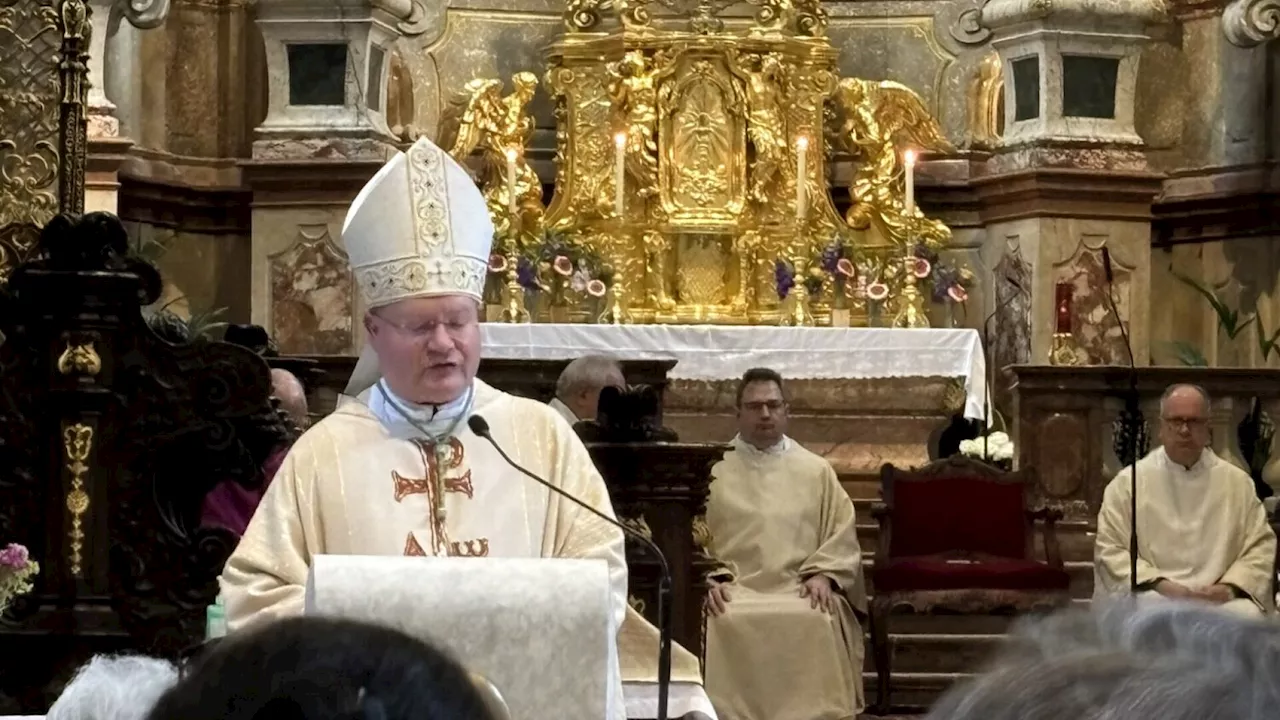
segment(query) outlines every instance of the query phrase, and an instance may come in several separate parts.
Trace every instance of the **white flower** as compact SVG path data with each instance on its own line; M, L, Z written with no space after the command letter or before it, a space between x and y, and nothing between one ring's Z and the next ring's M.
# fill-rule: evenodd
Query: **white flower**
M959 451L964 455L974 457L980 457L982 453L982 448L979 440L970 439L961 441L959 445Z
M996 431L985 437L962 441L959 446L960 454L985 460L1004 461L1012 460L1014 454L1014 444L1006 433L1001 431Z

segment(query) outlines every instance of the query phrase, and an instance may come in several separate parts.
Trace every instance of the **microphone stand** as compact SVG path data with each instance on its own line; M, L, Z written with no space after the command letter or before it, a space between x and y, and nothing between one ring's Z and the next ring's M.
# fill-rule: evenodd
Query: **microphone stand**
M1131 486L1130 511L1131 528L1130 537L1130 584L1131 594L1135 596L1139 593L1138 569L1137 494L1136 469L1138 457L1138 437L1141 427L1140 396L1138 390L1138 379L1132 345L1127 329L1118 311L1114 296L1114 281L1109 249L1104 245L1102 249L1102 256L1107 287L1106 297L1108 307L1115 318L1120 330L1127 354L1128 366L1127 389L1125 395L1125 424L1129 427L1126 442L1129 459L1130 481Z
M990 463L989 441L991 418L991 396L995 381L995 367L993 362L988 364L987 371L987 386L984 394L983 409L983 421L986 425L983 434L983 456ZM1023 286L1012 278L1005 278L1015 291L999 302L995 308L984 320L982 339L984 352L990 352L990 322L1018 296L1025 294Z
M492 436L487 422L480 415L472 415L468 420L468 425L474 434L488 441L509 465L524 475L618 529L644 546L660 565L660 577L657 596L657 610L659 627L658 696L657 720L668 720L669 693L671 680L672 633L672 576L667 557L652 539L614 519L516 463L503 449Z

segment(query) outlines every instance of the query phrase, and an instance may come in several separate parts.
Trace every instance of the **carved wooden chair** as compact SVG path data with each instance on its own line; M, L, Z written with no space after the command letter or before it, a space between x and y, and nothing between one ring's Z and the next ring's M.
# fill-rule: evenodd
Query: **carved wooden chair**
M879 710L886 713L890 708L891 649L889 639L889 618L894 612L969 614L1046 611L1070 604L1069 579L1061 558L1054 523L1062 517L1057 509L1028 510L1027 489L1033 486L1031 471L1005 472L969 457L955 456L909 471L886 464L881 471L882 502L872 510L879 523L879 543L872 573L871 635L877 673ZM1034 524L1042 520L1046 560L1035 559Z

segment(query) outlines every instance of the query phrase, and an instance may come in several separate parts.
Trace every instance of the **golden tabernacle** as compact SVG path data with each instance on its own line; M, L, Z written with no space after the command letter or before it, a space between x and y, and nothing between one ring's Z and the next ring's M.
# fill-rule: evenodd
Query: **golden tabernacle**
M541 182L525 157L534 124L527 108L539 85L531 72L515 73L508 92L499 78L474 78L455 96L442 121L438 140L458 159L479 154L479 174L498 235L487 289L493 320L572 322L927 326L924 285L936 280L937 250L951 238L942 222L925 217L914 202L911 173L917 153L951 148L917 94L901 84L836 76L837 51L825 37L827 15L818 0L759 0L752 18L721 19L717 3L660 3L674 14L650 15L650 2L612 3L572 0L566 9L562 36L547 51L544 91L555 101L555 195L544 209ZM840 214L831 196L829 162L834 153L847 153L855 160L848 213ZM952 269L940 280L960 294L971 274Z

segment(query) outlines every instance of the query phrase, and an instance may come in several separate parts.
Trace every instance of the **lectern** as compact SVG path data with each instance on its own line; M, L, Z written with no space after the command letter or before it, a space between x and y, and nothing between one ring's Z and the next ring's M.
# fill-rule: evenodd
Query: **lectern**
M381 623L450 651L462 664L489 679L500 690L514 720L544 720L548 718L595 720L624 717L616 648L617 624L612 614L608 565L602 560L521 558L390 557L323 555L314 558L307 582L305 613Z

